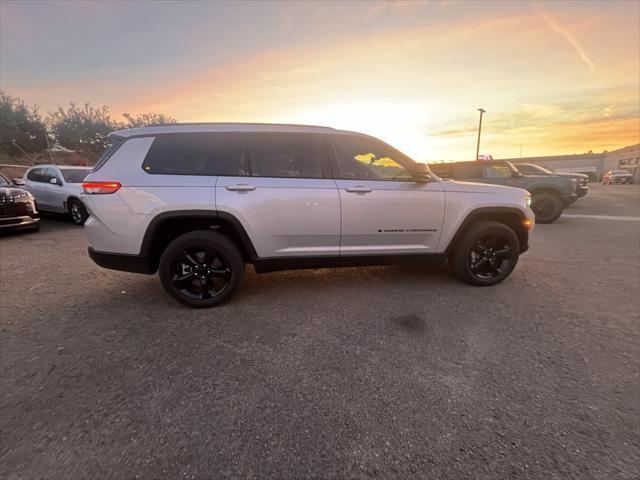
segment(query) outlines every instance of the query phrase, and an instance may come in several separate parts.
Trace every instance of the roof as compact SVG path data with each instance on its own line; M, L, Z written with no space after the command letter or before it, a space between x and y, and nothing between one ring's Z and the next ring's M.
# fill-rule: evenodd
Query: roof
M68 165L46 164L38 164L28 168L43 167L53 167L57 168L61 170L66 170L70 169L79 170L90 170L94 167L88 166L80 166Z
M317 133L350 134L355 133L322 126L283 124L251 123L178 123L172 125L144 127L119 130L111 133L110 135L125 138L139 136L144 136L171 133L193 133L216 132L270 132L293 133Z

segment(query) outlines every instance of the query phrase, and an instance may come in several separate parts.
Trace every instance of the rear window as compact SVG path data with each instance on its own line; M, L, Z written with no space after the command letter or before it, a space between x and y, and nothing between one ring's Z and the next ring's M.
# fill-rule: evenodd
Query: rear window
M245 144L244 135L232 133L184 133L182 134L166 134L156 137L147 154L143 163L143 168L147 173L154 174L230 176L244 176L249 175L249 170Z

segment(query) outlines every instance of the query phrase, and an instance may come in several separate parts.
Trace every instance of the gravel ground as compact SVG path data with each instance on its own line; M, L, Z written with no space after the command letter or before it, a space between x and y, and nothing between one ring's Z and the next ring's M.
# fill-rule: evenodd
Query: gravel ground
M44 219L41 233L0 236L1 325L0 376L0 479L352 478L514 478L637 479L640 475L640 222L573 217L537 227L530 248L508 281L493 288L474 288L455 281L447 268L388 267L284 272L257 276L249 269L240 293L224 307L204 311L185 309L164 294L156 277L101 270L88 259L82 230L59 218ZM592 186L590 194L568 210L568 214L640 216L639 186Z

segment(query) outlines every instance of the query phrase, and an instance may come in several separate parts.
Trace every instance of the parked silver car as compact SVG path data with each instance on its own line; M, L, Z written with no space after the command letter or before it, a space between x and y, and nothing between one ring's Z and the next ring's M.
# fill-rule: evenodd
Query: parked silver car
M92 168L90 167L47 165L41 165L28 169L23 178L24 188L32 194L36 201L39 210L52 212L65 213L70 215L75 224L83 225L89 215L80 198L82 190L81 183Z

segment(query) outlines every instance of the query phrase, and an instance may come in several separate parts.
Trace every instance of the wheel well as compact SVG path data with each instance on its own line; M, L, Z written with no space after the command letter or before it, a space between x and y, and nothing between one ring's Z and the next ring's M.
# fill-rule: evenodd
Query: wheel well
M516 234L519 240L521 248L528 249L528 230L523 223L524 215L518 210L505 208L505 209L488 210L473 212L466 218L451 242L447 251L448 254L455 246L457 242L468 228L473 224L479 221L487 220L499 222L511 228Z
M157 271L161 255L170 242L179 236L194 230L210 230L218 232L230 238L239 249L245 262L251 262L256 255L251 242L238 221L214 215L174 216L168 216L157 221L149 227L143 241L142 254L147 256L152 271Z
M542 188L540 189L535 189L531 191L530 192L532 196L539 194L545 193L548 194L553 195L561 199L562 197L561 193L558 191L554 189L546 188Z

